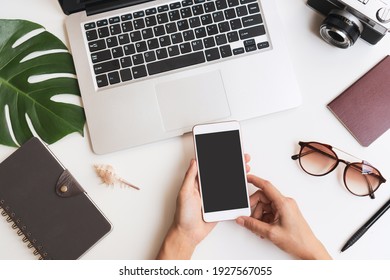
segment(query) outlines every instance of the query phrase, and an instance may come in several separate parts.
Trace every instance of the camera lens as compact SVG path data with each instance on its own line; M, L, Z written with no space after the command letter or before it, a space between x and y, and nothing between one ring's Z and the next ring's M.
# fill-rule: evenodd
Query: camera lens
M334 40L341 43L345 40L343 36L343 34L338 34L336 30L329 30L328 33L329 36Z
M346 10L332 10L325 19L322 24L320 28L320 33L323 39L330 44L331 44L340 48L347 48L353 45L360 36L363 30L363 26L360 20Z

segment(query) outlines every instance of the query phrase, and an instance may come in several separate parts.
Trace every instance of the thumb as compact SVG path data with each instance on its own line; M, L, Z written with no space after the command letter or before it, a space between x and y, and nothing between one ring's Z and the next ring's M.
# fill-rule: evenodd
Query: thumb
M263 238L263 237L268 238L269 230L270 232L271 225L267 223L265 223L254 218L245 216L243 216L236 219L236 223L246 228L254 233L259 236Z
M182 188L190 188L194 186L194 182L196 181L197 171L196 161L193 158L190 163L190 165L185 175L185 177L183 181Z

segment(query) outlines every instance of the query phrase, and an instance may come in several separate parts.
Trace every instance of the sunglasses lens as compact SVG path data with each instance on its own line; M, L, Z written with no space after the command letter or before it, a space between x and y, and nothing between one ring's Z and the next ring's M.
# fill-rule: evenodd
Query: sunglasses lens
M334 169L338 162L337 155L328 147L318 143L309 143L304 146L301 150L299 158L301 167L308 173L312 175L318 176L327 174L329 172Z
M354 163L349 165L345 171L344 179L347 187L352 193L356 195L361 196L367 195L374 192L379 186L381 181L379 172L373 167L365 164L359 163Z

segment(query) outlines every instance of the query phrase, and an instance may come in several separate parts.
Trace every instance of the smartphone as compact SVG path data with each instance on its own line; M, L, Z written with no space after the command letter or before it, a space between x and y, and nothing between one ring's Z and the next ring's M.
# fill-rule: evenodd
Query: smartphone
M193 131L194 142L198 171L198 177L202 202L202 211L204 222L210 222L234 219L240 216L250 216L250 209L245 166L245 160L243 154L240 132L239 122L234 121L216 123L199 125L194 126Z

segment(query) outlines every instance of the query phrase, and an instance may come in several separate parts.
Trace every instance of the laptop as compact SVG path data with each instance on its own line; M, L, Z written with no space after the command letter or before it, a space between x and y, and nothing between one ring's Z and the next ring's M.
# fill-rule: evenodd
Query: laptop
M59 0L63 10L67 15L66 26L79 84L93 151L99 155L182 135L190 131L195 124L229 120L245 120L300 106L301 97L284 42L284 35L274 0L77 0Z

